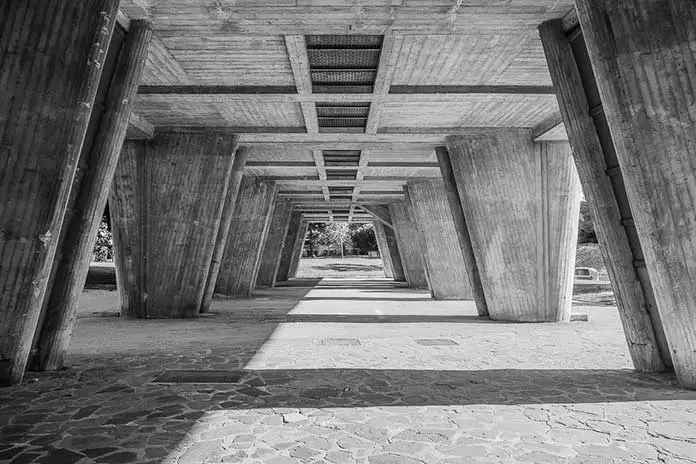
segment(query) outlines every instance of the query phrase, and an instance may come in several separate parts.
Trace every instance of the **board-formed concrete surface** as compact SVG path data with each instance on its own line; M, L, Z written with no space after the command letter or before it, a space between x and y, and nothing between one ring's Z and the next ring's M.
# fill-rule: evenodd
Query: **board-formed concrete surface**
M499 323L478 318L472 301L431 301L427 292L407 289L389 280L327 279L309 280L292 280L288 286L261 292L252 300L214 300L211 315L195 320L129 320L89 316L78 320L69 354L70 369L57 373L28 374L24 384L0 390L0 462L85 463L192 463L223 462L262 463L463 463L468 462L689 463L696 457L696 394L679 388L671 376L633 374L616 308L573 308L590 314L589 322L541 324ZM204 380L222 376L231 383L155 383L160 374ZM117 292L102 292L104 306L112 305Z

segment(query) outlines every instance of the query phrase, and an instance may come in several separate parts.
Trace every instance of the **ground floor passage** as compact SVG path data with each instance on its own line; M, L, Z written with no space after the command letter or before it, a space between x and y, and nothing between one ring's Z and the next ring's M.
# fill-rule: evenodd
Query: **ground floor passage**
M92 316L79 318L72 339L67 372L27 374L27 383L0 390L0 461L18 463L187 463L228 462L261 463L462 463L469 462L696 463L696 392L679 389L671 376L635 374L632 370L616 307L573 308L589 315L589 321L560 324L497 323L478 318L472 302L431 300L427 292L403 288L392 281L372 277L368 280L331 278L295 280L282 287L261 292L253 299L215 301L210 315L197 320L131 320ZM116 292L96 292L89 297L103 308L115 304Z

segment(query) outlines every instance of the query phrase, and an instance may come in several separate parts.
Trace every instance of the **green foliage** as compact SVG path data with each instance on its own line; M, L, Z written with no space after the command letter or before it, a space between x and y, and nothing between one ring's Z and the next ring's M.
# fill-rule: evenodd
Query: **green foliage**
M377 243L373 225L371 224L350 224L351 234L351 238L353 247L358 250L358 254L367 254L371 251L377 251Z
M97 234L96 242L93 251L93 261L98 262L113 262L113 238L106 221L102 218Z
M593 243L597 243L597 237L595 232L593 220L589 204L587 201L581 201L578 237L578 244Z

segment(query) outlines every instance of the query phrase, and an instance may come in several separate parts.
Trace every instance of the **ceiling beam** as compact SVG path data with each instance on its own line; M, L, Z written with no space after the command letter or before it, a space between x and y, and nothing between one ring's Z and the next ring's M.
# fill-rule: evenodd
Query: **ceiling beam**
M132 112L129 114L128 126L126 135L126 139L135 140L149 140L154 138L155 128L151 123L144 118Z
M386 206L378 204L370 205L365 204L357 205L357 207L368 213L375 218L379 222L393 229L394 228L390 221L390 217L388 209Z
M553 86L519 85L419 85L415 86L401 85L394 85L389 89L389 94L491 94L531 95L556 95Z

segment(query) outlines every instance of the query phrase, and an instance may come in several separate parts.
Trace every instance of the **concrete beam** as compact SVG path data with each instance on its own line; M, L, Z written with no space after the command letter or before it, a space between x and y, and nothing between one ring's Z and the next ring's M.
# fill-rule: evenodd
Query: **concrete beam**
M696 115L693 110L696 93L696 52L693 46L696 33L696 4L690 0L653 1L643 0L604 2L576 0L577 12L597 84L598 90L615 147L619 168L622 174L636 229L643 247L644 257L677 378L684 387L696 389L696 292L696 208L696 170L693 159L696 149Z

